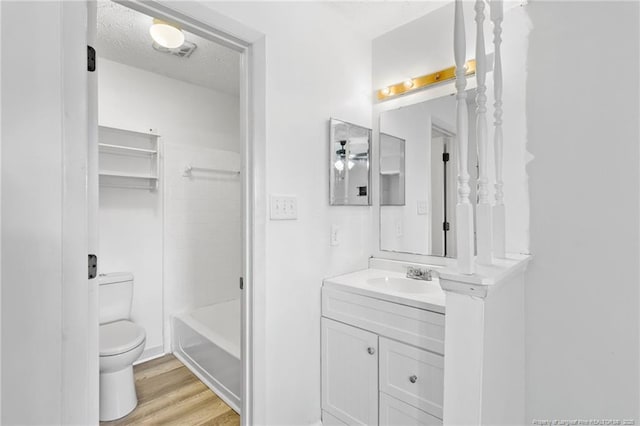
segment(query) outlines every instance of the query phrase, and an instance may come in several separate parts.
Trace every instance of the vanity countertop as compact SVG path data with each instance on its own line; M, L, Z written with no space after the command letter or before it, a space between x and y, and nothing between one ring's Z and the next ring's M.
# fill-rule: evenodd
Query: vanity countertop
M426 281L407 279L404 273L380 269L366 269L325 279L322 284L326 288L331 288L414 307L445 314L445 293L441 290L438 278L434 277L432 281ZM393 283L397 282L400 287L406 287L404 291L399 291Z

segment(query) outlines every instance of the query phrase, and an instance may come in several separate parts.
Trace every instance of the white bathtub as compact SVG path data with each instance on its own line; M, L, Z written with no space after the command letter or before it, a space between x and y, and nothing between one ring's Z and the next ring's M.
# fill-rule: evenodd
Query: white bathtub
M239 414L241 387L240 336L241 332L240 317L240 299L234 299L229 301L203 307L190 312L174 316L172 322L172 343L174 355L179 359L200 379L233 409Z

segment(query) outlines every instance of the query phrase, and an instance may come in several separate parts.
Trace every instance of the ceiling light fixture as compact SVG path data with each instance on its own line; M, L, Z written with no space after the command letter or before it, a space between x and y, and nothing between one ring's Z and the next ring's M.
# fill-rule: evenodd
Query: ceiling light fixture
M151 26L149 32L152 38L158 45L171 49L180 47L185 42L185 36L181 29L164 21L154 18Z

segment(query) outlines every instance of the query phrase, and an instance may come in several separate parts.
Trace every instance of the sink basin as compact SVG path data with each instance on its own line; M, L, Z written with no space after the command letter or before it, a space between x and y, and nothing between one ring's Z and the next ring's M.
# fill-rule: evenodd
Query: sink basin
M367 284L373 287L404 293L409 293L420 294L441 292L439 285L430 281L416 280L404 278L382 277L377 278L371 278L366 280Z

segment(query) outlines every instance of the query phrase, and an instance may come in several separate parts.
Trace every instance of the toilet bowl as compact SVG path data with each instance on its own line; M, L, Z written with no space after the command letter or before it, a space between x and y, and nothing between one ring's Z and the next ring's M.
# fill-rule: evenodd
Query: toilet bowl
M146 336L143 328L127 320L114 321L100 326L100 411L99 416L101 421L114 420L123 417L135 409L137 402L132 364L137 360L144 350Z
M137 398L132 364L141 356L144 349L146 340L145 329L130 320L132 298L133 294L133 274L125 273L102 274L99 278L99 314L100 318L99 337L100 397L99 417L100 421L108 421L122 418L134 410L137 405Z

